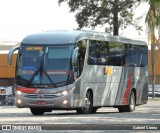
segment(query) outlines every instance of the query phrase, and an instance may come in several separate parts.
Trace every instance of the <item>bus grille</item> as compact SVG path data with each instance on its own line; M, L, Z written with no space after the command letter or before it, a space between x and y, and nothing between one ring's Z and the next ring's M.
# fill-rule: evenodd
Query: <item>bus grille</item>
M25 96L28 98L49 98L47 99L51 98L55 98L59 97L55 94L30 94Z

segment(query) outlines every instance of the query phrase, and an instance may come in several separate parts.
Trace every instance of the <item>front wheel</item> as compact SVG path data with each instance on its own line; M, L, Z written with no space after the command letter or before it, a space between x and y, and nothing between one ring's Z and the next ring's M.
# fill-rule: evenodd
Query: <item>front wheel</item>
M90 91L86 93L85 102L85 103L84 107L80 108L76 110L78 114L88 114L92 113L92 109L93 101L92 96Z
M30 108L31 113L34 115L43 115L44 114L44 110L40 108Z
M96 113L96 112L98 109L98 107L92 107L92 113Z

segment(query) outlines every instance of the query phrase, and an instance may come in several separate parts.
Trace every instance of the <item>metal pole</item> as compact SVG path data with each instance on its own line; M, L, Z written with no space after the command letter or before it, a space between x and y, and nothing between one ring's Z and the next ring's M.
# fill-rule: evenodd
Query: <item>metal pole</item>
M151 55L152 69L152 97L154 100L155 96L155 91L154 93L155 87L155 55L154 44L152 44L151 47Z

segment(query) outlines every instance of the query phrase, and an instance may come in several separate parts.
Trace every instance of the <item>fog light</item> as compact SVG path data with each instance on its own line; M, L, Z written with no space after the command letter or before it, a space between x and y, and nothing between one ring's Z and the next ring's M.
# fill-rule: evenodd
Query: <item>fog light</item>
M63 104L67 104L68 102L69 101L65 100L64 99Z
M21 100L19 98L17 101L18 104L21 104Z

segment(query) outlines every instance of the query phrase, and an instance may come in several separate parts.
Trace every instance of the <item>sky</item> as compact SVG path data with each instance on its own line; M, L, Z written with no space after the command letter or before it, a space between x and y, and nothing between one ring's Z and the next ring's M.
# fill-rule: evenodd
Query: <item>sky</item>
M12 41L16 41L20 42L23 38L29 34L45 31L50 30L69 30L76 29L78 26L76 22L74 17L75 13L70 13L69 10L68 6L66 3L62 3L61 6L58 5L57 0L0 0L0 39L4 39ZM143 25L143 33L142 31L140 36L132 26L130 26L125 30L120 33L120 35L131 38L135 39L144 40L146 37L146 33L144 19L142 19L139 25ZM147 11L149 6L144 3L136 10L135 15L136 17L140 15L145 14ZM100 31L103 32L105 28L105 26L100 26L95 28L96 31ZM87 30L90 28L86 28Z

